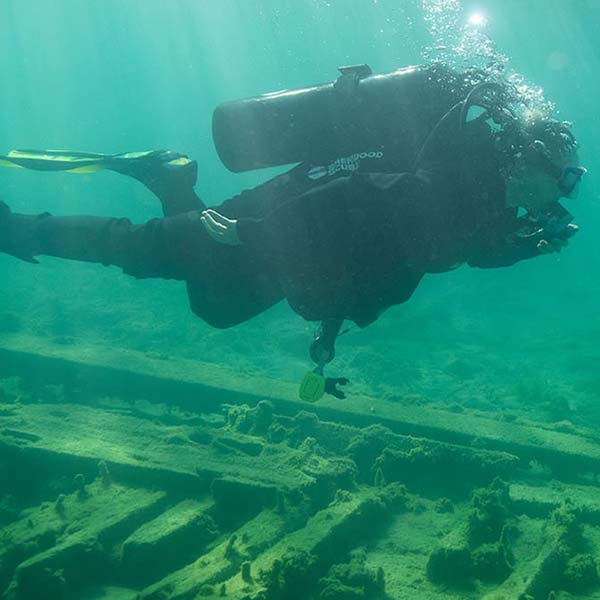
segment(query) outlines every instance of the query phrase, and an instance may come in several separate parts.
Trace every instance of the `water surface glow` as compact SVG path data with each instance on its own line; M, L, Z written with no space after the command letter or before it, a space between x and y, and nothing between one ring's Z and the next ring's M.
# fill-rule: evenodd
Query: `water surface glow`
M476 12L478 13L473 13L469 16L468 21L469 24L474 26L479 27L487 25L488 19L484 14Z

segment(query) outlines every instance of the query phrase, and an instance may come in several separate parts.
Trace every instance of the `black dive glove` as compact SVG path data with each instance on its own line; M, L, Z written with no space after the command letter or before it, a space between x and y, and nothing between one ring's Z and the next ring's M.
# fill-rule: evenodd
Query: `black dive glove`
M568 244L568 240L578 232L579 227L571 222L574 217L566 211L556 214L548 214L537 217L526 216L521 218L522 228L517 232L516 237L520 242L526 244L536 251L543 254L546 253L559 252Z
M346 394L341 390L337 389L337 385L343 386L349 384L349 379L341 377L343 378L325 378L325 393L333 396L339 399L346 399Z

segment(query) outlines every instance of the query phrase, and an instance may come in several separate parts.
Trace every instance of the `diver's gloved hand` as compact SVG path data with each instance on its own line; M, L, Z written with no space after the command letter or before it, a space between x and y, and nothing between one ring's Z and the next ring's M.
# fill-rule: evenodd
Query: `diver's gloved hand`
M211 209L204 210L200 219L210 237L219 243L234 246L241 245L241 241L238 232L236 219L231 219L222 215L216 211Z
M569 239L575 235L579 230L579 226L570 222L560 226L553 224L549 227L544 227L540 234L541 238L537 244L537 249L542 253L546 254L555 252L559 252L568 245Z
M346 394L341 390L337 389L337 385L343 386L347 385L350 381L346 378L325 378L325 393L333 396L339 399L346 399Z
M524 244L534 252L545 254L559 252L568 245L568 240L578 232L579 227L572 222L573 216L560 207L549 213L535 216L529 215L518 218L522 226L515 236L519 244Z

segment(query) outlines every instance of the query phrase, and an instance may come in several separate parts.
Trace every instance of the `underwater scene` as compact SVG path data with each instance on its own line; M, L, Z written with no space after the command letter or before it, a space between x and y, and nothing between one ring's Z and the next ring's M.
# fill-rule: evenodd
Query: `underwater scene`
M600 153L600 2L596 0L4 0L0 2L0 387L0 597L9 600L568 600L600 598L600 244L600 198L595 164Z

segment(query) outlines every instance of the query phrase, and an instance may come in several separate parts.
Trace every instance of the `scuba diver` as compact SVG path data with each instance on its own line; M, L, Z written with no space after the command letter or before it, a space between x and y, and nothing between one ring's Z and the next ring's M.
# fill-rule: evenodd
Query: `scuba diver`
M324 367L335 357L335 341L346 319L364 328L390 307L408 300L425 274L448 271L462 264L484 268L501 267L562 249L578 228L558 199L575 197L585 169L579 165L576 141L568 124L546 117L527 119L515 109L515 91L506 83L488 81L483 73L471 69L462 74L441 65L405 68L385 75L372 75L369 66L344 67L335 83L223 104L213 114L213 138L224 165L234 172L293 163L296 167L209 209L195 193L197 163L172 150L110 155L49 151L14 151L0 158L1 165L50 171L90 172L106 168L135 178L152 191L162 203L164 217L133 225L127 218L17 214L0 202L0 251L33 263L40 254L121 267L126 274L136 277L185 280L192 311L213 327L227 328L248 320L286 298L293 310L307 320L320 322L309 352L317 366L302 382L300 397L313 401L328 393L343 399L345 378L325 378Z

